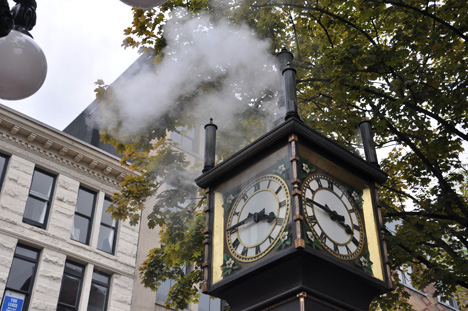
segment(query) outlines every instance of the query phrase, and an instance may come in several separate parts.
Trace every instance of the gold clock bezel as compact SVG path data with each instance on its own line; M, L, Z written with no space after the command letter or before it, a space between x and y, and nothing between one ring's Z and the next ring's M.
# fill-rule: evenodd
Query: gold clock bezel
M232 256L237 260L241 262L253 262L262 258L270 252L278 242L289 222L291 206L291 197L288 185L281 177L271 174L267 174L256 178L245 187L240 193L231 207L227 219L225 228L232 226L232 222L235 211L239 210L239 206L241 205L240 210L242 210L250 199L260 191L265 191L265 189L274 193L277 200L278 205L276 208L278 216L280 209L286 209L285 215L279 231L272 240L270 240L269 245L261 252L252 256L244 256L235 251L231 237L235 235L228 231L225 232L226 236L226 244ZM243 199L248 192L257 184L263 181L273 181L280 185L276 193L269 188L259 188L249 195L247 200ZM284 206L280 206L277 193L283 191L286 197ZM256 245L261 245L266 241L270 235L268 235ZM274 225L269 234L274 230L275 226ZM253 248L254 245L249 248Z
M321 246L329 253L335 257L344 260L353 260L360 256L364 248L366 237L365 230L365 226L361 209L357 205L354 199L349 194L345 187L338 181L334 178L322 173L315 173L306 177L303 183L302 190L302 201L304 213L307 224L315 238L319 241ZM358 231L360 236L356 250L346 255L336 250L325 243L322 242L321 238L321 234L319 234L315 228L317 225L320 229L334 245L341 246L346 246L352 242L353 234L349 240L345 243L339 243L333 240L314 215L309 215L306 199L308 198L308 194L312 191L309 187L311 183L318 179L327 180L333 184L333 187L339 188L343 195L340 200L346 199L352 207L355 212L353 213L356 217L359 230L357 230L354 226L355 225L351 216L351 212L346 208L346 204L343 203L348 213L353 226L353 231ZM320 186L319 183L317 189L325 189L333 193L338 196L328 185L324 185ZM315 219L317 223L313 224L311 219ZM314 213L314 208L310 208Z

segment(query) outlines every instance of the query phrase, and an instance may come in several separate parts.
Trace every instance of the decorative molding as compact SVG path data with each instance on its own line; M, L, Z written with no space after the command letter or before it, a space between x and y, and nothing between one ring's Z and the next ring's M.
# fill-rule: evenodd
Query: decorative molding
M10 129L10 134L15 135L19 132L20 128L18 125L14 125L14 127Z
M23 152L19 152L26 158L30 158L34 162L44 165L44 161L52 162L54 164L48 164L52 169L57 171L70 170L89 176L87 183L92 184L99 182L104 184L114 189L118 189L120 182L117 177L109 176L92 169L97 166L99 162L95 159L87 166L79 164L72 158L67 159L66 157L59 154L50 149L53 143L51 140L46 141L42 146L42 147L32 143L30 143L15 136L13 136L0 130L0 141L3 141L5 148L23 150ZM109 193L116 190L108 189ZM119 176L126 173L122 172Z
M50 140L48 140L43 144L43 148L45 149L49 149L53 144L54 143Z
M88 167L92 169L93 169L97 166L98 162L97 160L94 160L88 164Z
M37 135L36 133L32 132L31 132L27 138L28 143L29 142L32 142L36 139Z
M108 166L102 171L104 175L107 175L111 173L112 169L112 167Z
M117 176L117 180L122 181L124 180L127 175L128 174L122 173Z
M79 153L81 154L79 154L74 157L74 161L78 163L83 159L83 154Z
M68 153L69 149L70 148L64 147L63 146L59 152L60 155L63 156L64 156Z

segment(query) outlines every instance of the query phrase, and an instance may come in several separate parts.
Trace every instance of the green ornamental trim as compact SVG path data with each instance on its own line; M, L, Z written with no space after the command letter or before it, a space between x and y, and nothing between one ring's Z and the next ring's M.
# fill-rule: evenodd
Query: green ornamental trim
M311 164L310 163L307 159L300 157L301 168L300 172L300 176L301 178L305 178L309 173L312 173L316 171L317 169L318 168Z
M290 162L285 158L277 162L273 167L272 171L273 173L278 175L284 179L288 179L289 173Z
M359 257L355 260L355 264L361 268L368 274L373 275L372 267L373 263L370 259L370 255L369 251L366 251L363 256Z
M281 249L279 248L283 249L290 245L291 245L291 241L290 236L291 235L289 231L289 225L286 225L286 226L277 243L274 248L274 250Z
M222 205L226 213L227 212L228 212L232 206L235 201L236 197L238 196L239 192L236 193L234 192L228 195L224 195L223 193L223 205Z
M307 235L306 244L310 245L313 249L323 249L323 247L319 241L319 240L315 238L315 237L311 231L307 231L306 233Z
M363 200L362 195L363 197L363 191L359 189L353 187L347 184L348 192L354 200L358 207L362 209L363 205Z
M240 266L231 258L226 254L224 254L223 259L223 265L221 266L222 272L222 276L229 275L231 274L233 270L236 270L240 268Z

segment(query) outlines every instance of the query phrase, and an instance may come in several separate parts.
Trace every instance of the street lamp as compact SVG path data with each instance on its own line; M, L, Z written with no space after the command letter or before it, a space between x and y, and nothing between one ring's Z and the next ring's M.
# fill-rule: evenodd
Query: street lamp
M35 42L29 32L35 25L36 21L36 9L37 5L35 0L13 0L17 3L10 12L7 0L0 0L0 98L8 100L17 100L26 98L32 95L41 87L45 80L47 72L47 62L44 54L42 50Z
M169 0L120 0L124 3L133 7L138 8L149 9L163 4Z

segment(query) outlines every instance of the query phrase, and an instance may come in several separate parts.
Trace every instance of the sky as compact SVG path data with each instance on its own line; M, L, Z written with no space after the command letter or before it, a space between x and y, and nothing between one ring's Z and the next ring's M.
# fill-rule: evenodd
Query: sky
M75 117L95 99L95 82L101 78L106 84L110 84L136 60L139 55L136 49L124 49L121 45L124 38L123 30L131 25L132 19L132 8L118 0L37 0L37 20L36 25L30 32L36 42L43 50L47 60L48 70L46 80L38 92L23 100L11 101L0 99L0 103L60 130L64 129ZM14 1L8 0L11 9L15 5Z

